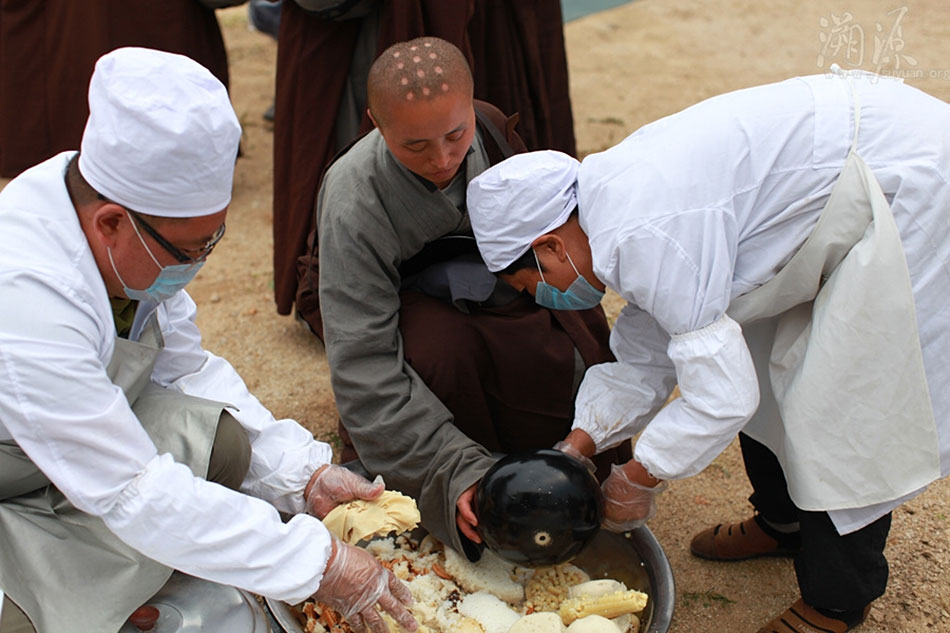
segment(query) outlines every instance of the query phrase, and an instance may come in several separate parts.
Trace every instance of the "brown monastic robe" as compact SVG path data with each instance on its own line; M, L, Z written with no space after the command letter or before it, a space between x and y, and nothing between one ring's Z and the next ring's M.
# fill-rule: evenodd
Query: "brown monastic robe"
M79 2L71 0L0 0L0 176L10 177L62 151L79 149L88 113L87 90L95 63L100 56L116 48L127 46L140 46L187 55L205 66L227 86L228 74L226 50L215 14L195 0L100 0L93 2Z
M365 75L356 79L349 74L364 20L378 20L376 55L397 42L425 35L440 37L458 46L469 61L475 80L475 97L492 103L507 113L520 113L519 132L529 150L548 148L575 154L575 142L569 95L560 0L451 0L381 0L377 15L361 19L325 19L301 9L293 0L283 2L278 52L274 139L274 270L275 300L279 314L290 314L297 288L297 258L306 252L306 241L314 221L314 208L321 171L348 140L338 143L336 124L348 81L364 81L368 63L355 63ZM348 117L362 116L362 124L354 136L373 127L363 112L365 104L357 104L357 111Z

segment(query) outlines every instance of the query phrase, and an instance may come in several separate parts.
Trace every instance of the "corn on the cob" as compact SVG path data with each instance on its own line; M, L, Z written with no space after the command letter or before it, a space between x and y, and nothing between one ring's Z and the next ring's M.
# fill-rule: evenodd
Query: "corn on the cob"
M575 620L590 615L599 615L608 619L629 613L637 613L643 610L647 603L647 594L634 590L616 592L594 597L590 596L583 596L566 600L560 605L559 614L564 624L569 625Z

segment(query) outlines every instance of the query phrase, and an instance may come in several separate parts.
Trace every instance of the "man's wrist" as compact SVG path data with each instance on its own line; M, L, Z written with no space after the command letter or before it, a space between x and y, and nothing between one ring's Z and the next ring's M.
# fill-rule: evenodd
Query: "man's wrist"
M635 459L632 459L622 466L625 474L629 480L640 485L652 488L661 483L662 480L655 478L649 473L644 465Z
M575 428L566 436L564 441L570 444L582 455L589 458L593 456L596 452L596 447L594 442L590 435L585 431L581 429Z
M309 500L311 491L314 485L320 474L330 466L330 464L324 464L317 468L312 474L305 488L304 493L304 499Z

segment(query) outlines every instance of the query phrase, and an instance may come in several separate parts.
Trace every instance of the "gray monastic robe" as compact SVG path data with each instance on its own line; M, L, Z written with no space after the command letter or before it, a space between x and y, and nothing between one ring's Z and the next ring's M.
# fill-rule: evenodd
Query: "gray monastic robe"
M378 130L372 131L336 162L327 174L318 199L318 230L320 253L319 288L327 353L337 408L369 472L385 474L388 487L399 489L417 499L426 527L438 538L462 551L455 525L455 501L465 489L477 482L495 461L486 449L464 435L452 422L452 414L405 362L398 325L400 275L397 267L439 236L470 233L469 219L439 189L434 191L391 156ZM488 167L489 161L478 134L464 166L467 181ZM363 450L370 435L379 450Z
M457 181L443 191L408 171L391 155L378 131L371 132L336 161L327 173L318 199L319 299L332 384L343 426L370 475L384 474L388 485L414 497L420 505L423 526L442 541L474 558L478 555L471 543L461 538L454 522L458 495L478 481L501 453L550 447L571 429L574 394L584 367L614 359L608 347L609 329L602 309L561 313L540 307L528 296L500 283L488 300L469 295L468 310L420 287L416 264L446 244L448 236L471 235L463 200L465 184L490 164L479 128ZM622 451L610 451L596 457L600 473L609 473L609 463L625 461ZM483 288L467 279L450 287ZM432 278L442 285L444 269ZM495 281L478 260L492 286Z

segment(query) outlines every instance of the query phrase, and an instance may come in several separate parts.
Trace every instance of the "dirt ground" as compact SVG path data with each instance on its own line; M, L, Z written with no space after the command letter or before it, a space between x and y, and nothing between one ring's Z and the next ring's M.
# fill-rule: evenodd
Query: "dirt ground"
M950 9L943 0L850 0L844 2L723 0L714 4L696 0L640 0L568 23L565 27L578 147L583 155L611 146L642 125L718 93L825 70L830 64L905 74L908 82L946 101L950 96ZM324 352L318 340L291 317L277 316L273 303L271 214L272 133L261 116L273 97L276 45L269 38L248 28L244 6L218 11L230 54L233 102L244 127L243 156L238 162L227 237L189 289L199 305L199 322L208 348L230 360L264 404L279 416L296 418L320 438L337 445L336 416ZM726 564L701 561L688 554L690 536L708 525L747 517L749 488L735 442L699 476L673 483L660 499L659 512L649 525L666 550L674 570L677 593L672 633L703 631L753 631L798 598L794 570L789 560L768 560ZM896 512L887 552L891 567L890 586L858 631L886 633L950 630L950 578L943 572L950 567L950 484L945 479ZM608 313L615 316L622 304L616 296L607 296Z

